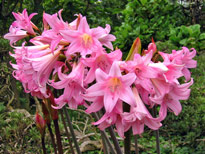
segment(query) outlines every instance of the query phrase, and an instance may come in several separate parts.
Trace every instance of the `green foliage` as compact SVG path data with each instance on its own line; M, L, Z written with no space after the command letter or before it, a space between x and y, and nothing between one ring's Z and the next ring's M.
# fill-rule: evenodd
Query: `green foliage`
M47 0L43 0L42 7L38 12L40 16L43 10L51 15L63 8L63 16L64 20L70 22L75 18L74 14L79 13L86 15L89 23L94 27L99 25L104 27L108 23L114 28L117 39L115 45L128 52L135 38L139 36L142 41L144 49L151 40L152 36L156 42L157 48L161 51L170 51L173 49L178 49L182 46L186 46L190 48L195 47L198 51L205 50L205 33L201 33L200 29L200 25L184 26L189 25L187 17L183 15L181 8L178 4L169 3L168 0L128 0L128 2L123 0L104 0L100 1L94 0ZM161 153L187 154L191 153L198 154L204 153L205 149L205 144L204 140L205 132L205 117L204 113L205 107L205 82L204 78L205 74L204 64L205 58L203 54L196 58L198 62L198 68L192 70L195 83L192 87L191 98L187 101L182 102L183 109L181 114L176 117L172 113L168 113L168 117L163 122L163 126L160 130ZM33 153L41 153L40 142L40 134L36 128L32 118L26 117L24 113L16 112L8 112L3 104L4 102L0 102L0 152L4 153L19 152L24 153L28 152ZM82 114L77 111L69 111L74 125L75 130L80 130L85 129L84 133L87 134L95 132L97 135L89 137L92 140L100 140L99 130L89 124L94 120ZM156 154L154 133L146 128L142 138L139 138L139 143L142 147L140 149L140 153L146 154L151 153ZM24 0L21 8L26 8L30 14L34 9L33 1ZM7 51L11 51L8 41L0 37L0 48ZM21 92L19 100L23 104L28 103L26 97ZM67 143L65 132L63 132L63 125L60 123L64 143ZM10 14L7 21L7 28L13 20ZM45 145L50 153L51 144L48 140ZM23 90L18 81L17 86L18 92ZM21 6L18 4L14 11L16 12L20 11ZM34 16L34 21L41 21L41 17ZM90 154L98 153L97 151L86 152ZM4 34L9 30L4 29ZM37 23L41 27L41 22ZM45 136L49 140L50 136ZM87 123L84 122L86 118ZM2 30L2 24L0 27Z
M188 26L182 26L174 28L171 28L169 38L170 42L176 46L180 47L181 46L185 46L189 48L194 48L198 51L200 51L205 50L205 33L201 33L200 28L201 26L197 24L196 25L192 25L187 27Z
M198 64L197 68L192 70L192 75L194 79L194 83L191 88L191 95L189 100L185 101L182 102L183 109L181 114L177 117L175 116L171 113L169 113L167 118L166 119L163 123L162 132L167 132L161 135L165 138L163 139L169 140L173 143L174 147L173 146L174 153L180 154L181 153L194 153L201 154L204 152L205 148L205 142L203 141L205 134L205 132L203 128L205 127L205 114L204 116L205 104L204 105L205 100L204 96L205 90L205 82L204 78L205 74L205 71L203 63L205 59L205 55L201 55L196 58Z
M116 30L115 34L117 38L117 40L116 44L125 51L128 51L133 41L136 37L140 37L144 48L150 41L151 43L151 38L153 37L155 41L163 41L168 39L169 37L169 29L187 23L187 19L183 14L181 9L179 5L170 3L169 2L168 0L136 0L132 1L130 0L126 7L123 11L123 19L124 21L120 27L116 27L115 30Z
M89 24L93 26L105 26L105 24L109 24L112 26L116 26L120 25L121 21L119 17L120 13L124 8L124 7L127 2L126 0L111 0L113 1L105 0L101 1L95 0L62 0L58 1L56 0L49 1L51 0L45 0L43 3L43 7L46 13L52 14L55 13L61 9L63 9L63 11L62 15L65 20L66 21L70 22L76 18L74 15L80 13L84 16L88 16L87 21L88 19Z
M169 40L164 42L161 41L157 41L156 44L158 51L169 52L170 54L172 50L176 50L180 48L179 47L175 45Z
M0 37L0 49L3 49L8 51L12 49L9 44L9 41Z
M40 153L41 149L39 148L40 142L40 135L38 131L35 126L35 124L32 118L34 118L25 110L18 110L8 111L4 105L0 103L0 137L0 144L1 150L0 148L0 153L26 153L24 152Z

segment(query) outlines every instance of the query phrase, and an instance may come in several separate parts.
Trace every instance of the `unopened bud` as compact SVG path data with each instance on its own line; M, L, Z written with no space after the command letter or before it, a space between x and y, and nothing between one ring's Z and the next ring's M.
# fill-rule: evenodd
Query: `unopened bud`
M35 122L36 120L36 125L39 130L42 136L43 134L44 136L45 129L45 125L46 123L42 116L37 112L36 111Z

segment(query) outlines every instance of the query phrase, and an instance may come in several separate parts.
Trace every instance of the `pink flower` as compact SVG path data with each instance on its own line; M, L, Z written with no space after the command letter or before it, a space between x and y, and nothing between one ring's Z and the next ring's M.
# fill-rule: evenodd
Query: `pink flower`
M122 117L121 115L123 111L122 108L122 101L119 100L113 110L113 112L107 113L104 114L98 121L93 123L95 125L100 125L97 127L101 130L103 130L108 127L112 125L115 125L119 136L123 138L124 136L124 127L122 121Z
M179 100L186 100L189 98L191 89L187 89L193 84L193 80L192 80L189 82L181 85L176 83L174 83L168 86L169 85L167 85L163 87L160 85L168 84L166 83L158 80L158 85L155 79L154 84L156 88L156 91L160 93L162 95L157 95L157 94L149 98L152 100L152 101L158 104L164 105L164 107L168 108L172 111L173 111L175 115L177 115L181 112L182 108L180 103ZM164 92L159 92L159 88L162 91Z
M191 74L189 70L187 69L190 68L195 68L197 66L197 62L194 60L192 59L194 58L196 54L196 50L194 48L190 49L193 51L191 53L188 48L184 47L183 46L182 50L177 51L175 50L172 51L172 54L162 53L164 52L159 52L160 54L163 58L165 63L171 63L179 66L180 65L182 66L181 71L185 77L186 81L190 80L191 76Z
M72 72L68 75L64 74L61 72L61 68L59 68L58 72L58 76L60 80L61 81L56 82L52 82L51 85L52 86L57 89L64 89L64 92L59 98L55 99L55 101L58 106L59 107L53 107L57 109L64 107L63 106L66 104L68 104L70 108L74 108L76 109L79 104L80 106L83 102L83 99L81 95L84 91L83 85L84 67L83 63L80 62L77 66L73 68Z
M38 13L32 13L29 17L27 12L26 9L24 9L22 13L14 13L13 11L14 18L15 16L16 22L15 20L12 24L13 27L16 27L24 30L28 32L29 34L34 35L35 35L35 31L34 33L33 27L37 28L31 21L31 19L33 16L37 14Z
M87 89L86 93L84 96L85 100L88 96L88 98L92 97L96 97L103 96L104 100L104 106L107 113L113 112L112 111L116 104L118 100L121 100L131 105L134 103L134 96L130 87L134 81L135 81L136 77L134 73L129 73L125 75L122 76L119 66L118 62L114 62L111 67L111 68L108 75L103 71L101 69L97 69L95 75L96 73L96 79L97 83Z
M152 37L152 44L151 42L148 46L148 50L145 50L145 52L146 54L150 52L155 53L157 50L156 44L155 43Z
M16 79L21 81L23 85L26 92L38 97L39 98L47 98L48 96L46 86L48 80L52 71L53 70L56 63L58 57L62 48L62 47L52 53L51 52L48 45L44 45L32 46L25 47L23 43L23 47L16 47L15 52L15 54L11 54L16 60L16 64L12 64L12 68L16 69L13 73Z
M84 57L89 54L91 54L99 50L99 48L102 48L102 44L101 43L98 39L102 39L103 44L107 44L109 46L111 45L104 40L103 42L103 38L102 34L104 34L110 39L107 41L112 40L110 36L106 33L108 32L102 32L102 30L101 28L91 29L90 28L87 22L86 17L83 17L80 22L77 30L61 30L60 32L64 39L71 43L66 52L66 56L78 52Z
M52 30L57 33L61 30L68 29L69 29L69 27L68 23L63 21L61 14L61 12L64 10L61 10L63 9L59 10L58 14L56 13L52 15L50 15L46 13L43 14L43 16L44 24L48 23ZM59 19L58 17L59 15Z
M22 39L28 36L27 32L22 30L19 28L14 27L11 25L9 29L9 33L8 33L4 35L4 38L10 40L10 45L13 46L12 44L17 42L17 41Z
M65 40L63 38L60 34L59 32L60 30L71 29L68 23L63 21L61 14L62 10L61 9L58 13L51 15L44 13L43 16L44 25L44 29L43 33L39 36L36 37L31 40L32 42L37 40L47 44L50 44L51 51L53 52L59 44L60 45L69 45L69 43ZM49 25L52 28L50 29L49 30ZM58 17L59 15L59 19Z
M158 64L160 66L158 66L154 63L151 60L152 56L152 52L150 52L145 55L146 56L140 56L139 54L135 54L134 57L133 61L129 61L122 63L121 62L120 68L128 72L135 73L136 77L135 84L138 85L142 86L145 89L150 92L152 91L152 84L150 81L151 78L157 78L160 73L164 72L164 68L162 68L162 66Z
M193 58L194 58L196 54L196 50L194 48L190 49L193 51L191 53L188 48L184 47L183 47L181 52L183 52L183 57L182 55L181 59L176 59L176 61L175 59L176 63L180 63L184 64L184 68L182 69L182 73L184 74L186 81L189 81L191 78L191 74L189 70L187 69L190 68L195 68L197 65L197 61L193 60ZM174 50L173 52L175 52Z
M116 40L116 37L114 35L110 34L109 34L111 29L110 26L111 25L106 24L106 28L105 29L101 27L98 27L94 29L96 32L95 36L96 36L101 43L103 45L107 47L112 50L113 50L113 47L111 42Z
M122 53L119 49L117 50L112 52L108 54L104 52L97 52L95 56L90 58L87 58L83 59L83 63L87 66L90 67L89 71L84 81L87 84L93 82L95 78L95 72L97 68L99 68L106 73L108 73L113 62L116 61L121 60L122 54Z
M40 86L44 86L47 82L52 71L53 70L57 60L61 52L60 51L62 48L62 46L60 47L52 53L51 50L48 49L44 55L40 55L40 53L38 53L38 56L40 57L29 58L27 59L31 61L33 69L37 72L36 80L39 85ZM45 51L40 51L43 52Z
M145 106L140 97L137 89L134 86L133 91L135 98L135 105L131 107L131 109L129 113L127 112L123 113L123 120L125 127L125 131L127 131L131 126L134 135L138 134L142 134L144 131L144 125L146 125L151 129L155 130L159 129L162 125L159 121L158 119L152 117L151 115Z
M36 80L37 74L37 72L35 72L30 61L28 59L27 48L23 46L22 48L18 48L14 50L15 52L15 54L11 54L15 59L16 57L16 64L11 64L15 71L13 71L13 76L22 83L23 86L26 93L30 93L33 95L31 96L36 96L39 98L48 97L46 90L46 86L39 86Z
M162 78L165 78L166 82L170 82L170 83L174 82L178 82L178 81L177 79L183 76L182 69L183 69L183 65L179 65L172 63L164 63L166 62L162 63L168 68L168 71L167 71L160 75L162 75Z

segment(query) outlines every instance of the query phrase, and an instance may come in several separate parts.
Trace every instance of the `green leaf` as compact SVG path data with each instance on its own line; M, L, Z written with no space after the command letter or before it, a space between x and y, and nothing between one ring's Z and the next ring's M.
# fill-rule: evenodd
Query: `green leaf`
M187 39L184 39L179 42L181 45L186 45L187 43Z
M198 37L198 36L200 33L200 25L198 24L194 25L188 27L191 29L190 33L191 31L190 36L193 37Z
M133 60L134 56L134 54L138 53L139 55L141 52L141 41L139 37L137 38L136 39L133 43L128 55L126 59L126 61L131 60Z
M143 4L141 5L145 5L147 2L147 0L141 0L139 1Z
M205 40L205 33L201 33L199 39L200 40Z

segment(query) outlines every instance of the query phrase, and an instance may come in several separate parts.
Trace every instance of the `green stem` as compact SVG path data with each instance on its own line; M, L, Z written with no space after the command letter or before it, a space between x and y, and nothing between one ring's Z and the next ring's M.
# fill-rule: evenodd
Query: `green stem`
M124 142L124 153L126 154L130 154L131 152L131 129L128 130L128 131L124 133L125 137ZM129 105L125 103L123 105L123 111L126 112L130 112L130 105Z
M43 151L43 154L47 154L45 144L45 139L44 134L41 138L42 147Z
M156 144L157 154L160 154L160 147L159 134L159 130L156 130L155 132L156 140ZM153 114L155 118L156 116L157 110L156 106L154 106L153 110Z
M131 129L130 129L126 132L125 132L124 136L125 134L124 145L124 150L125 154L130 154L131 152Z
M77 141L74 131L71 120L70 119L69 115L65 107L63 109L65 113L69 128L74 142L76 149L77 153L80 154L81 154L81 152L78 144Z
M61 140L60 132L58 123L58 119L53 120L54 123L56 136L58 149L59 154L63 154L63 152Z
M101 131L102 137L102 139L103 137L108 145L109 149L111 153L111 154L115 154L114 148L113 147L105 131Z
M67 127L64 116L63 117L63 112L62 111L60 112L63 123L67 137L67 138L69 142L69 144L71 151L72 154L75 154L72 144L72 143L69 132L68 131Z
M105 154L109 154L109 151L108 151L106 142L103 136L102 130L101 132L100 130L101 136L103 147L103 153Z
M119 143L116 137L113 129L111 125L109 128L108 126L108 130L113 141L115 148L117 152L117 154L122 154L122 152L120 148Z
M138 154L139 154L138 142L137 135L134 135L135 145L135 153Z
M156 142L157 154L160 154L160 147L159 134L159 130L157 130L155 131L156 135Z
M114 148L113 147L105 131L100 130L102 137L102 139L103 137L105 141L108 146L111 153L114 154L115 154ZM99 119L99 117L97 113L93 113L94 118L98 121ZM107 147L106 146L106 148L107 148Z
M54 149L55 154L57 154L57 151L54 137L51 127L51 124L47 124L47 125L51 139L52 145Z

